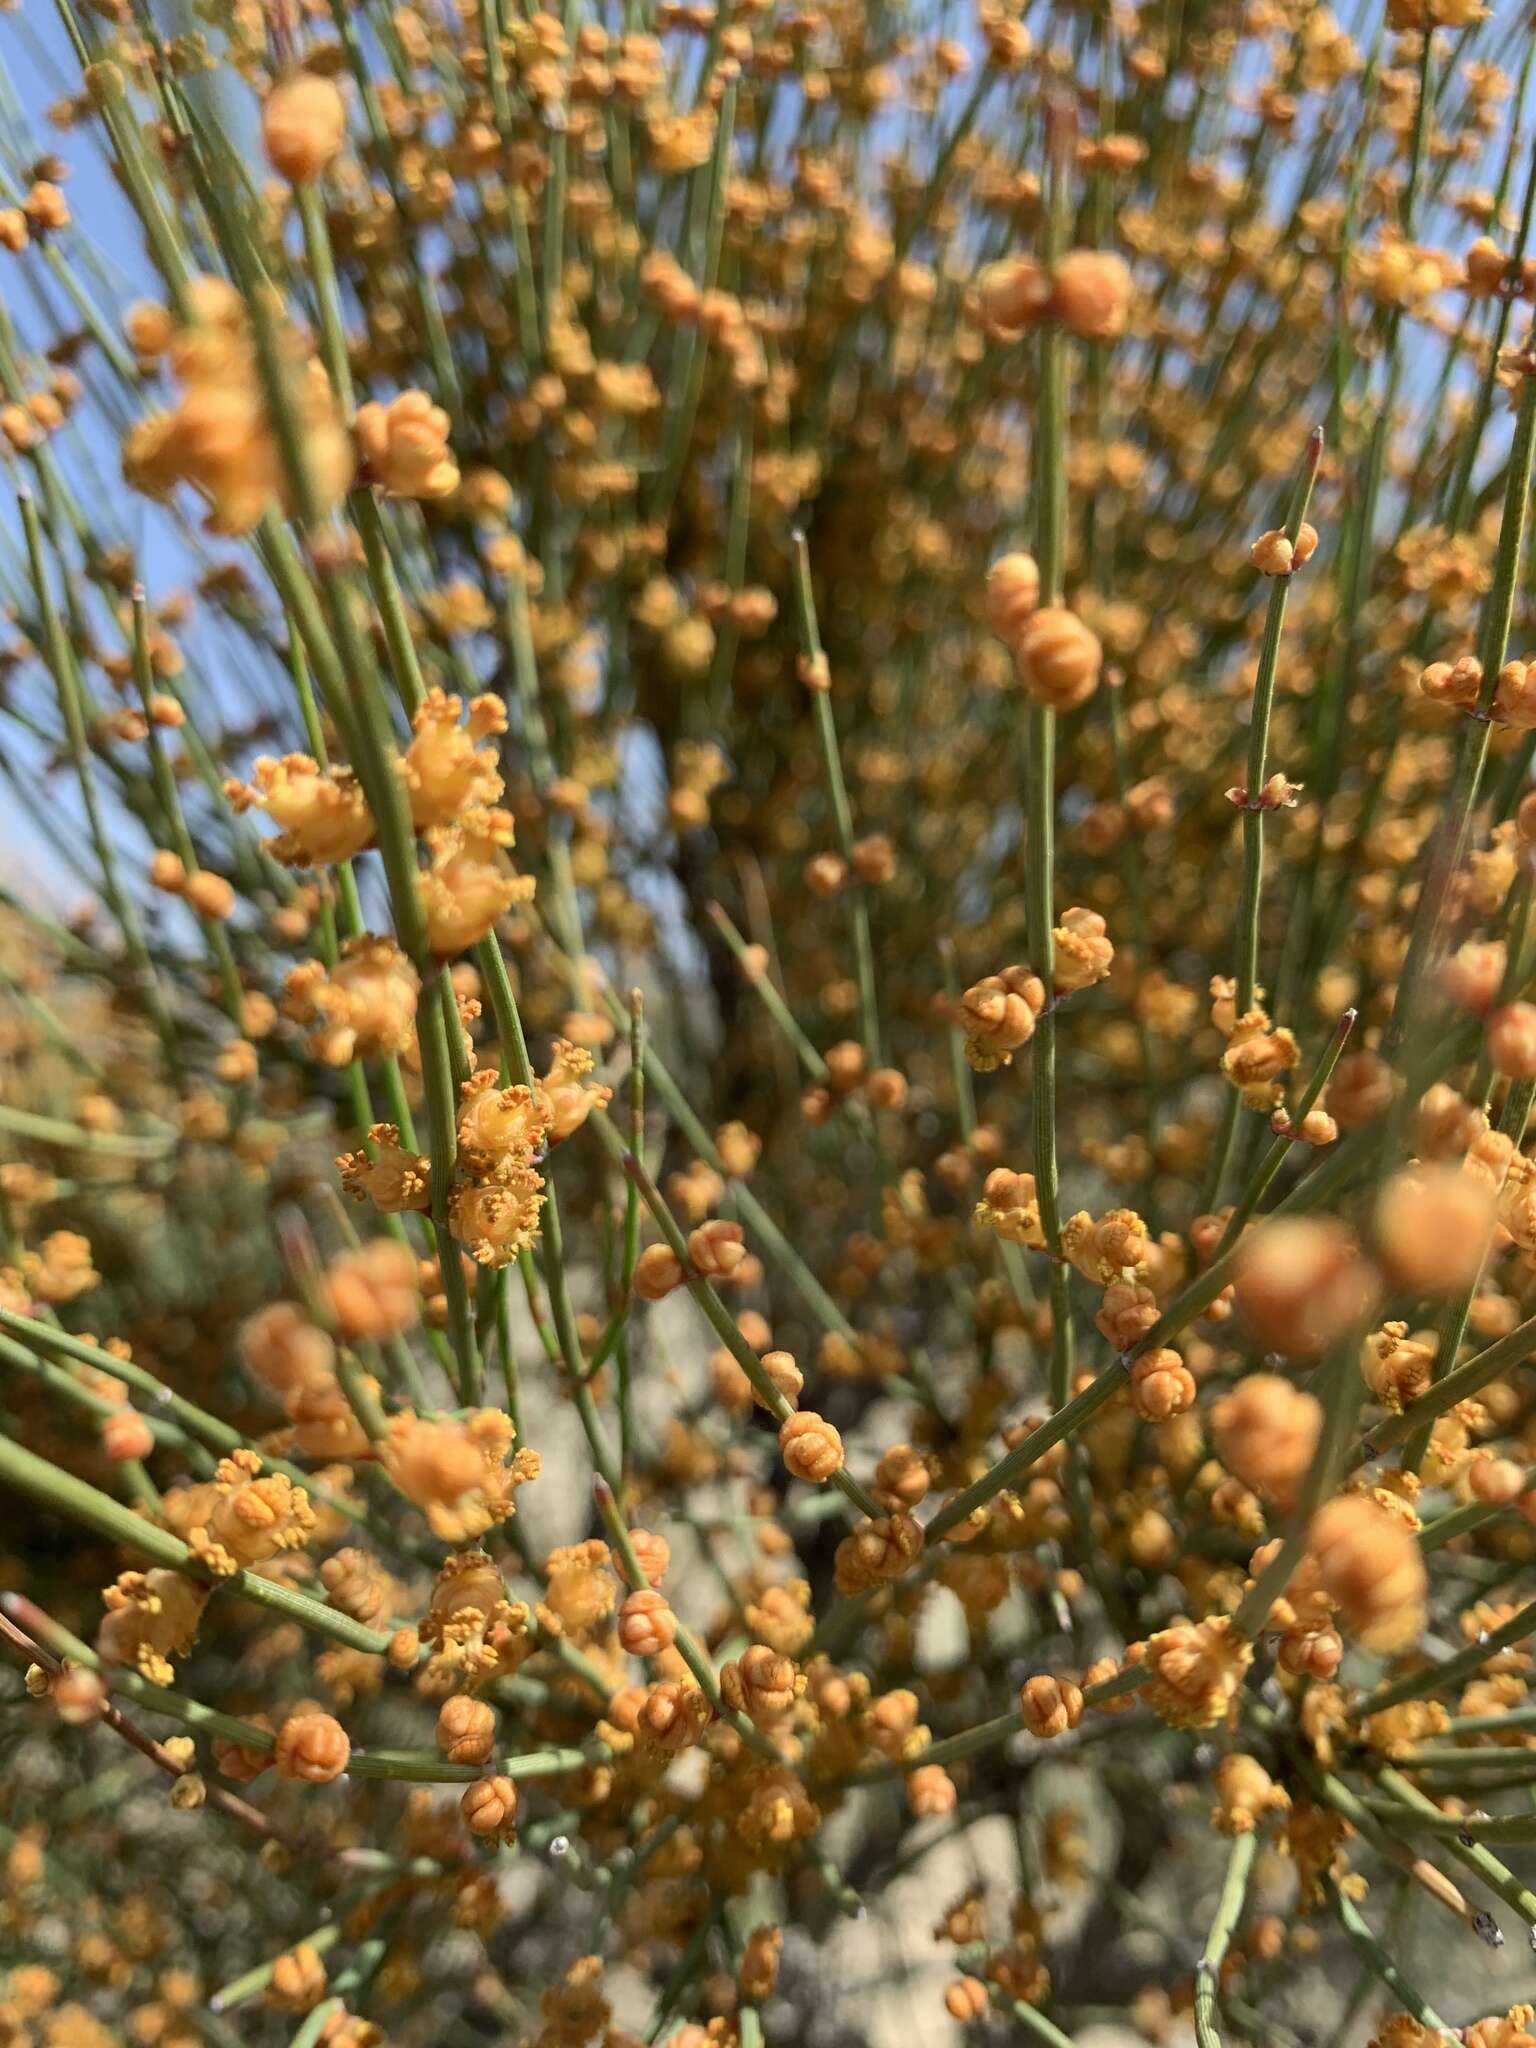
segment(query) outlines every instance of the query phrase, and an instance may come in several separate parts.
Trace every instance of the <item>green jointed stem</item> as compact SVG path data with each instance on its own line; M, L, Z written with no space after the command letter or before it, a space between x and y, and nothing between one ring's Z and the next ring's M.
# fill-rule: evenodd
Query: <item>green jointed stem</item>
M1074 1371L1070 1273L1062 1257L1057 1150L1057 1003L1054 984L1056 749L1057 713L1031 701L1026 718L1025 805L1026 848L1025 903L1031 963L1044 984L1046 1002L1031 1039L1031 1118L1034 1171L1045 1249L1052 1262L1048 1281L1052 1329L1047 1392L1058 1410L1067 1402ZM1034 453L1036 516L1035 548L1043 606L1058 606L1063 600L1066 533L1067 342L1058 321L1048 318L1041 327ZM1064 106L1047 109L1047 260L1054 262L1064 252L1068 231L1068 152L1071 140Z
M1243 1911L1259 1843L1258 1829L1251 1829L1234 1837L1216 1908L1195 1972L1194 2011L1196 2038L1200 2048L1221 2048L1216 2016L1220 1974Z
M633 1392L628 1325L629 1304L641 1240L641 1207L639 1191L633 1180L626 1177L620 1279L621 1297L615 1312L621 1474L627 1480L632 1457L634 1434ZM630 1154L643 1162L645 1155L645 1089L644 1049L646 1040L643 993L637 988L631 991L630 1064L628 1083L630 1102Z
M1389 1418L1371 1430L1371 1447L1377 1453L1384 1451L1426 1428L1465 1399L1471 1398L1490 1382L1536 1354L1536 1317L1532 1317L1435 1382L1401 1414Z
M248 1569L213 1580L184 1542L75 1476L62 1471L10 1439L0 1435L0 1481L68 1519L79 1522L152 1563L246 1596L308 1629L352 1648L382 1655L390 1647L390 1634L366 1628L339 1610Z
M864 1767L845 1782L868 1783L885 1781L931 1765L946 1765L1002 1744L1021 1731L1024 1724L1021 1711L1013 1711L983 1722L957 1735L932 1742L908 1756Z
M848 870L842 889L854 959L863 1046L870 1069L882 1066L880 1024L874 976L874 957L867 891L855 872L855 840L851 805L843 772L832 702L832 683L821 640L815 602L808 546L803 532L794 535L793 582L797 620L819 746L839 852Z
M143 1710L160 1714L205 1735L224 1739L259 1753L271 1752L277 1741L272 1731L210 1707L175 1690L156 1685L128 1667L105 1664L93 1647L28 1602L18 1616L31 1636L56 1655L104 1674L111 1689Z
M769 1017L791 1047L813 1081L822 1086L830 1084L830 1074L825 1061L798 1024L783 997L773 983L765 967L760 969L751 959L747 943L729 915L719 903L710 903L709 915L745 974L749 984L762 1003Z
M1386 1056L1400 1059L1408 1047L1410 1030L1420 1031L1425 1023L1418 1013L1419 989L1438 952L1447 895L1468 844L1491 740L1491 716L1500 671L1506 659L1522 558L1536 446L1536 375L1525 374L1522 383L1515 433L1506 473L1504 502L1492 585L1485 603L1479 649L1482 677L1477 703L1463 730L1440 821L1430 846L1428 863L1384 1043Z
M1293 572L1272 576L1251 710L1245 786L1242 795L1243 863L1238 914L1234 1014L1240 1020L1256 1007L1263 893L1268 749L1280 650ZM1306 517L1323 450L1323 432L1319 426L1311 434L1284 530L1285 540L1294 550ZM1235 1088L1227 1099L1206 1186L1211 1207L1219 1204L1240 1117L1241 1099Z
M155 1409L174 1419L192 1436L221 1452L256 1448L241 1433L173 1391L134 1359L120 1357L46 1323L0 1307L0 1329L11 1333L35 1352L56 1352L96 1371L106 1371L146 1396ZM306 1490L317 1504L354 1522L368 1521L365 1511L316 1483L313 1476L285 1459L261 1453L265 1465Z
M1431 1367L1437 1375L1454 1369L1487 1262L1486 1257L1470 1282L1445 1310L1439 1326ZM1518 1081L1510 1084L1497 1129L1510 1140L1518 1154L1523 1144L1533 1101L1536 1097L1536 1082ZM1431 1444L1432 1421L1423 1419L1404 1447L1402 1462L1404 1469L1418 1473Z
M486 1766L451 1763L434 1749L369 1749L353 1751L347 1765L348 1775L361 1779L378 1779L425 1783L473 1783L485 1777ZM559 1746L524 1754L496 1757L494 1767L497 1774L519 1781L585 1770L604 1761L610 1753L605 1743L595 1741L580 1747Z
M795 1412L764 1369L712 1284L695 1271L684 1234L641 1161L628 1151L621 1136L603 1111L596 1111L589 1120L607 1148L636 1186L644 1203L684 1271L686 1286L721 1340L751 1382L759 1399L781 1424ZM829 1482L866 1515L878 1519L882 1511L872 1495L844 1470L837 1471Z
M1330 1874L1324 1881L1327 1896L1351 1945L1369 1970L1391 1994L1396 2003L1426 2027L1448 2034L1452 2031L1407 1979L1390 1953L1372 1932L1354 1903Z
M1360 1720L1424 1695L1460 1687L1501 1651L1536 1635L1536 1601L1521 1607L1508 1621L1456 1654L1378 1688L1355 1706L1355 1716Z
M746 1182L732 1176L711 1135L657 1051L650 1035L644 1045L645 1078L665 1105L688 1144L729 1186L731 1198L744 1225L773 1261L781 1266L822 1328L857 1348L860 1342L856 1331ZM603 990L603 1003L616 1024L622 1025L626 1014L612 989Z
M139 998L159 1038L172 1075L180 1075L181 1055L175 1027L146 944L136 904L124 888L115 851L108 834L97 789L80 676L57 609L44 556L41 524L30 492L17 494L32 580L41 619L44 658L54 682L88 830L97 859L103 895L120 932Z
M222 2012L242 2003L267 1989L280 1958L274 1957L226 1984L211 1995L209 2005L214 2012ZM317 1955L325 1955L341 1938L342 1929L340 1922L329 1922L298 1938L289 1948L307 1947Z
M344 418L350 419L355 403L336 272L321 189L313 180L299 184L296 195L303 232L306 258L311 273L319 315L321 349L326 370Z
M1527 1926L1536 1925L1536 1895L1520 1882L1483 1841L1465 1842L1457 1836L1447 1844L1449 1854L1520 1915ZM1419 1815L1438 1815L1440 1810L1433 1801L1405 1778L1400 1771L1388 1766L1379 1770L1378 1781L1386 1792Z
M146 741L156 793L170 846L188 875L200 865L185 819L173 770L164 748L155 715L155 692L148 636L147 611L142 587L135 587L132 599L133 644L132 651L134 675L146 726ZM225 1009L237 1033L244 1033L244 996L239 973L222 919L198 913L219 976Z
M36 1143L108 1157L144 1160L164 1158L175 1149L175 1138L109 1131L97 1131L8 1105L0 1108L0 1128Z
M728 1706L722 1696L719 1679L706 1649L688 1625L673 1611L674 1646L717 1716L727 1722L750 1748L770 1762L780 1761L780 1750L744 1714ZM651 1583L637 1555L630 1530L611 1487L600 1479L594 1489L601 1520L620 1559L621 1576L631 1591L648 1589Z
M1040 2048L1075 2048L1072 2038L1037 2007L1020 1998L1015 1997L992 1978L989 1972L990 1953L984 1944L975 1944L958 1950L956 1960L960 1967L983 1983L989 2000L995 2011L1012 2021L1021 2039L1027 2037L1040 2044Z
M1243 821L1244 860L1239 913L1235 1010L1239 1018L1253 1008L1256 1000L1261 908L1263 887L1265 810L1261 807L1268 769L1268 744L1281 644L1292 574L1272 575L1251 713ZM1285 528L1285 538L1294 549L1307 514L1323 450L1323 434L1320 426L1311 433L1300 479Z

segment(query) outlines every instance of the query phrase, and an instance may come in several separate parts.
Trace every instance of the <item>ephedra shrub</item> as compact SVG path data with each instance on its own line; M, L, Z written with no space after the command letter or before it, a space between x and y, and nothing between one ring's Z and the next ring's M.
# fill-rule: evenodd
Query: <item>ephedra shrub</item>
M565 0L161 9L156 0L27 1L0 25L0 331L6 815L0 1485L6 1501L0 2014L14 2043L840 2044L1073 2037L1090 2024L1198 2039L1527 2048L1536 1616L1536 1166L1524 1148L1536 1087L1533 205L1528 17L1459 0L1087 6Z

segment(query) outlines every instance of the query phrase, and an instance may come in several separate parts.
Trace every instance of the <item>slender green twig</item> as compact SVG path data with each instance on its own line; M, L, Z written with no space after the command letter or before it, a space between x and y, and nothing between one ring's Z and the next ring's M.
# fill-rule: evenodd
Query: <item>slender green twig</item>
M829 1085L830 1074L825 1061L801 1028L765 969L752 959L747 943L731 918L721 905L712 902L708 907L709 916L745 973L749 985L762 1003L767 1014L792 1048L811 1079L821 1086Z
M1418 993L1438 950L1447 895L1468 843L1492 736L1492 715L1499 674L1506 658L1523 552L1536 447L1536 375L1525 374L1522 383L1515 433L1506 473L1504 502L1492 583L1484 606L1479 649L1483 672L1477 702L1462 734L1413 922L1384 1044L1386 1055L1401 1058L1411 1027L1422 1028L1416 1013Z
M730 1708L721 1695L719 1679L706 1650L687 1623L673 1611L674 1646L715 1713L733 1727L748 1747L774 1764L780 1761L779 1751L745 1714ZM611 1488L600 1478L593 1489L600 1517L618 1556L622 1575L631 1591L646 1590L651 1583L638 1557L630 1531Z
M1216 2016L1220 1974L1244 1907L1259 1843L1258 1830L1251 1829L1234 1837L1215 1912L1196 1968L1194 1998L1195 2031L1199 2048L1221 2048Z
M196 1579L208 1576L188 1545L80 1479L57 1468L10 1439L0 1435L0 1480L67 1519L79 1522L154 1563ZM257 1572L241 1569L217 1582L347 1647L382 1655L390 1646L390 1633L367 1628L339 1610Z
M1410 2013L1423 2026L1448 2034L1452 2031L1404 1975L1391 1953L1375 1936L1354 1903L1330 1874L1324 1881L1327 1897L1351 1945L1364 1964L1392 1995L1397 2004Z
M1281 646L1293 569L1272 577L1250 714L1246 783L1239 799L1242 807L1243 866L1238 913L1234 1013L1239 1020L1254 1009L1257 997L1263 887L1269 740ZM1308 510L1323 451L1323 433L1320 426L1312 431L1284 530L1285 543L1294 551ZM1240 1096L1234 1088L1228 1098L1208 1178L1210 1206L1219 1202L1237 1126Z
M138 996L159 1038L172 1075L180 1075L182 1060L176 1029L145 941L137 908L122 884L117 857L108 834L96 784L79 673L60 620L44 558L42 530L34 502L29 492L20 492L18 500L33 584L42 622L43 653L55 685L82 804L99 869L103 894L122 938Z
M229 1981L209 1996L209 2006L216 2012L222 2012L246 2002L268 1988L280 1957L274 1957ZM319 1957L325 1955L341 1939L342 1929L339 1922L331 1922L319 1926L292 1943L286 1953L301 1947L308 1948Z
M132 652L134 676L143 713L151 771L169 844L188 875L200 865L187 824L172 768L165 751L157 721L145 596L142 586L136 586L132 594ZM199 921L216 966L226 1011L237 1033L243 1033L245 1000L238 969L222 919L199 911Z
M1033 1161L1044 1246L1052 1262L1048 1281L1052 1333L1047 1385L1051 1401L1060 1410L1067 1400L1074 1370L1070 1275L1062 1256L1057 1150L1057 1007L1054 981L1056 757L1057 712L1032 700L1026 714L1025 805L1026 849L1025 895L1030 960L1045 986L1046 1002L1031 1039L1031 1118ZM1050 318L1041 325L1037 408L1034 429L1036 521L1035 545L1042 605L1059 606L1063 597L1067 510L1066 462L1068 349L1060 324ZM1047 108L1046 260L1056 262L1064 251L1068 229L1070 114L1062 103Z
M802 531L794 534L793 581L798 626L816 730L840 856L847 870L841 892L853 951L863 1046L870 1069L882 1065L880 1023L874 975L874 954L867 891L856 875L853 816L843 772L832 702L833 684L821 640L815 602L808 543Z
M1536 1634L1536 1601L1522 1606L1511 1618L1460 1652L1376 1689L1356 1705L1355 1714L1362 1720L1413 1699L1461 1685L1501 1651Z
M604 1112L598 1111L589 1119L610 1152L634 1182L645 1205L683 1269L687 1288L720 1338L750 1380L759 1399L780 1424L795 1412L763 1367L712 1284L695 1271L685 1236L644 1166L628 1149ZM838 1470L829 1482L867 1516L878 1517L882 1511L872 1495L845 1470Z

